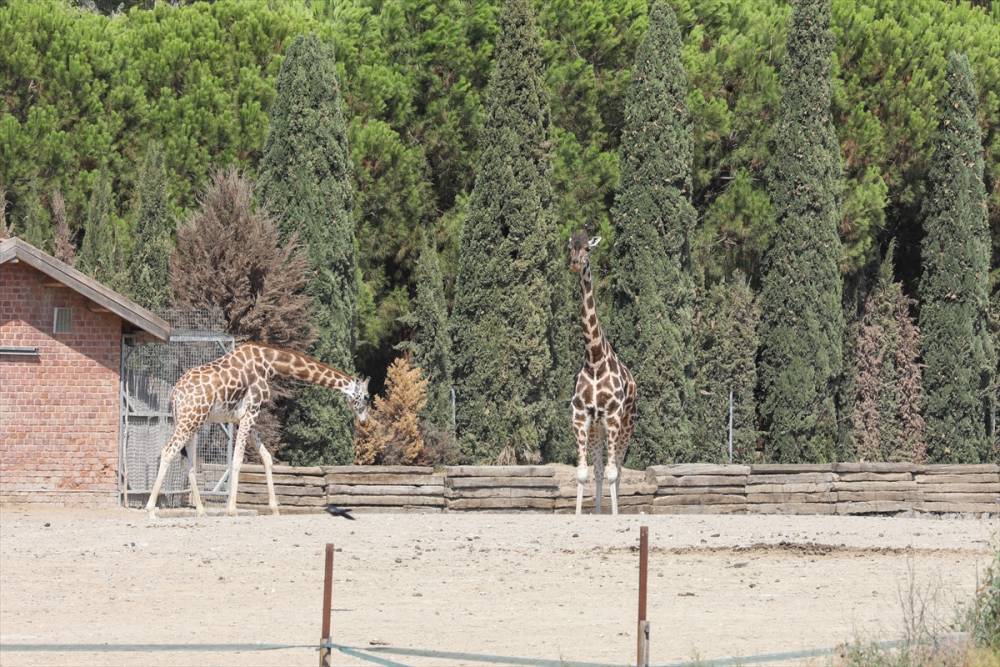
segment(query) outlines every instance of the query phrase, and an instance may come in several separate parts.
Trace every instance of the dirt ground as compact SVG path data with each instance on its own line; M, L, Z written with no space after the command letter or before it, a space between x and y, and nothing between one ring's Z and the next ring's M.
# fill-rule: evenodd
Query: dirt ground
M575 516L542 514L357 514L354 521L322 515L162 518L151 524L139 510L58 510L11 506L0 508L0 664L7 665L316 665L316 651L304 648L257 652L28 652L10 649L12 644L235 643L315 644L319 640L324 542L336 543L332 622L334 641L363 651L334 654L334 665L490 665L469 655L458 659L401 653L415 649L523 658L513 664L625 664L634 660L639 525L650 526L649 610L652 664L830 647L857 638L895 639L902 635L901 591L909 588L933 598L930 609L942 620L952 620L956 603L969 598L997 540L1000 523L995 520L805 516ZM829 658L811 662L801 659L780 664L828 664ZM386 646L395 653L368 652Z

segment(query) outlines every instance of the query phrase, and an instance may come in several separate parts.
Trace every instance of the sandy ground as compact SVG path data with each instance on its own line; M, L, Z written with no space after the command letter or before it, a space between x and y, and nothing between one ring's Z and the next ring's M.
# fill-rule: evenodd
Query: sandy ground
M337 544L332 620L335 642L365 650L378 646L531 658L518 664L551 664L543 660L619 664L634 661L639 525L650 526L649 613L653 664L828 647L857 638L895 639L903 634L899 591L910 587L934 596L933 611L950 621L957 601L969 598L997 540L1000 522L987 520L805 516L593 516L486 514L358 514L355 521L325 516L162 518L151 524L140 511L75 511L7 506L0 513L0 665L316 665L316 652L305 648L264 652L46 653L9 650L12 643L257 643L314 644L319 639L324 542ZM365 653L371 660L341 653L334 656L334 665L486 665L471 659ZM782 664L826 664L802 659Z

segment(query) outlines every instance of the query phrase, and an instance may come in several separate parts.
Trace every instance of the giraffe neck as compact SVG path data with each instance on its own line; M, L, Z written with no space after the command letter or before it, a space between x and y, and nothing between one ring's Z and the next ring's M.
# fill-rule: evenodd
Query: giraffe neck
M603 358L605 354L604 345L604 336L598 319L593 291L591 270L588 262L580 273L580 278L582 291L581 314L586 347L587 363L591 365L597 365Z
M273 374L281 377L292 378L305 382L338 390L350 397L355 389L356 383L355 378L303 354L293 351L261 346L261 350L264 357L270 364Z

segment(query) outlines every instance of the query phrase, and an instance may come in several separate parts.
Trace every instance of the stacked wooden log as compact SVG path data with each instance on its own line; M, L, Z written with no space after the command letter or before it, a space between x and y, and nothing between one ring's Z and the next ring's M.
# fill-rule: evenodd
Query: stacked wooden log
M993 464L971 465L917 465L905 463L838 463L830 464L782 464L738 465L686 464L653 466L644 471L623 469L619 495L619 511L684 514L729 513L784 514L890 514L902 512L1000 514L1000 466ZM533 511L574 513L577 493L574 466L453 466L437 473L429 466L342 466L300 467L274 465L273 482L281 513L321 512L327 504L368 511ZM237 501L242 508L268 512L267 482L262 465L242 465ZM594 473L584 491L583 511L594 512ZM610 512L610 488L605 484L602 512Z
M743 513L747 511L747 480L751 467L742 465L690 464L652 466L647 469L647 481L656 485L655 497L653 501L653 513L669 514Z
M272 471L272 477L279 510L285 513L315 512L322 511L326 504L326 483L323 471L320 467L306 467L275 465ZM245 464L240 467L239 484L237 491L237 506L258 510L261 514L268 512L268 493L263 465Z
M854 514L893 513L911 511L919 500L920 493L912 474L916 466L910 463L872 463L862 462L860 463L839 463L832 465L838 476L833 486L837 494L837 514L845 515Z
M433 468L425 466L393 466L351 465L347 466L324 466L328 504L368 511L414 511L439 512L445 507L445 496L444 475L435 474Z
M831 464L755 464L750 467L747 490L748 513L757 514L832 514L836 512L837 495L833 488L836 477Z
M445 469L445 495L448 511L488 510L519 510L552 511L558 491L558 484L555 479L555 469L547 466L452 466Z
M920 501L916 508L923 512L948 513L954 512L969 513L1000 513L1000 466L992 464L981 464L977 465L927 465L917 466L915 473L916 484L920 491Z

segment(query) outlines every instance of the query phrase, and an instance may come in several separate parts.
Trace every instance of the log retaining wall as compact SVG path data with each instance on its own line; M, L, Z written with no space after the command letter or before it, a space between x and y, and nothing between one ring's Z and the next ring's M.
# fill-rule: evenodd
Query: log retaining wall
M917 513L1000 514L1000 465L921 465L901 463L835 463L831 464L771 464L749 465L686 464L652 466L645 471L625 471L619 493L619 508L621 513L690 514L834 514L845 515ZM329 503L362 511L524 511L570 513L575 511L576 493L575 470L569 466L453 466L438 468L411 466L340 466L302 467L274 466L275 491L282 512L319 512ZM262 465L245 465L241 468L238 504L243 507L266 511L267 493ZM593 475L584 496L584 510L593 511ZM605 484L603 511L610 511L610 494Z

